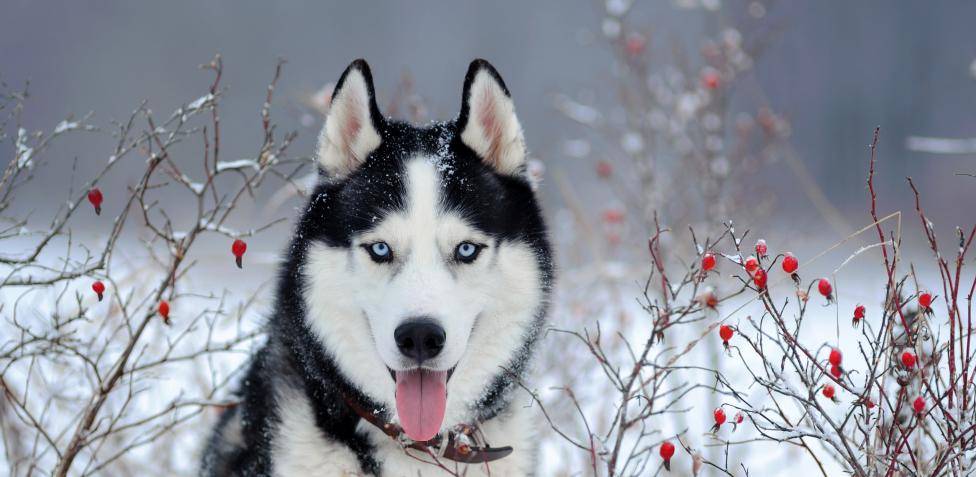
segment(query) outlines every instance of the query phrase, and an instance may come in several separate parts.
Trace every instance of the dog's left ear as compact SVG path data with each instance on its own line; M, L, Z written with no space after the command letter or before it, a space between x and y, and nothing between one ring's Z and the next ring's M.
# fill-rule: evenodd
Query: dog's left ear
M485 60L478 59L471 62L465 79L462 96L462 106L458 121L461 141L470 148L487 164L500 173L514 175L521 173L525 162L526 151L521 126L516 116L512 98L502 79L494 67Z

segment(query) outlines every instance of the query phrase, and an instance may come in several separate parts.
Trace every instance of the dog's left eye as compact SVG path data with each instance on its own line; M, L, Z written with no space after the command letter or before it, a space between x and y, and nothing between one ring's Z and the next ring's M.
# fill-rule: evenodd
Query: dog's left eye
M477 258L483 246L468 242L462 242L455 248L455 258L462 263L471 263Z

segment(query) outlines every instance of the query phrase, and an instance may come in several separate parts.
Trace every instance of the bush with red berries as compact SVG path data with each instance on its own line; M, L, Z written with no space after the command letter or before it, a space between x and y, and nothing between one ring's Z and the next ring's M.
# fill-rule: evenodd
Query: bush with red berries
M612 352L598 324L595 333L575 333L596 359L608 381L603 396L614 396L610 422L598 420L599 412L588 413L575 399L577 389L566 389L584 429L599 430L572 440L606 476L621 473L621 462L643 462L650 457L639 449L659 448L658 465L670 470L709 467L725 475L738 475L762 443L795 445L826 475L832 469L852 475L965 475L976 449L976 388L972 383L976 368L970 337L974 333L972 299L976 275L970 268L976 225L956 229L951 249L941 249L923 207L921 195L909 178L925 239L938 267L941 284L917 275L899 245L894 215L879 217L874 182L877 136L867 162L870 222L854 235L870 242L840 263L824 264L821 251L786 251L775 237L758 240L753 247L743 248L748 235L727 222L718 238L699 243L693 233L687 259L667 259L662 247L662 234L669 230L654 221L650 242L650 270L641 304L647 313L648 341L637 346L622 336L617 337L631 361ZM852 303L846 265L857 258L862 267L874 256L877 275L884 279L877 304ZM727 352L702 363L694 354L710 343L721 343ZM657 419L683 408L685 426L674 428ZM695 403L716 399L711 415ZM727 450L713 458L708 449L717 446ZM729 411L735 411L733 425L725 431ZM550 421L565 437L567 427ZM938 296L927 287L943 290ZM810 257L801 264L797 256Z
M915 274L915 267L904 264L890 218L878 217L874 185L877 139L876 130L868 167L870 224L859 231L863 235L873 234L874 244L858 250L829 276L803 282L796 277L799 267L794 255L784 250L767 263L762 260L768 248L773 255L776 242L759 242L754 255L745 259L737 282L750 288L762 311L755 316L735 319L750 307L738 307L722 320L736 319L736 365L749 379L738 379L717 369L715 391L724 396L726 405L737 408L750 419L756 439L792 443L802 447L818 465L828 458L852 475L964 475L976 450L976 391L970 378L976 371L969 339L973 332L972 290L976 288L976 273L966 269L976 232L976 225L957 228L950 253L940 247L931 222L926 218L920 193L911 179L907 181L916 199L916 210L926 242L936 261L941 281L937 288L945 290L944 309L938 308L935 295L927 290L915 291L922 278ZM851 327L843 326L836 320L824 323L824 313L811 313L811 300L830 310L839 307L837 299L846 292L833 277L843 277L845 263L869 250L879 259L878 272L884 279L883 299L875 308L860 304L853 306ZM728 227L727 249L716 243L709 248L719 256L744 257L739 245L744 241ZM834 342L806 338L815 327L836 326ZM768 281L761 271L771 273L777 259L781 260L783 273ZM806 446L815 439L829 451L824 453ZM758 399L752 390L758 386L769 399ZM709 462L721 470L732 471L719 461ZM840 315L846 311L838 309L827 314ZM691 440L695 434L690 430L685 438ZM794 281L781 279L790 274ZM810 298L814 288L818 298Z
M28 132L19 119L30 110L26 92L0 92L0 142L16 136L15 159L6 164L0 174L0 218L6 224L0 232L0 298L0 390L0 443L9 475L184 475L195 472L195 458L210 421L234 403L230 388L241 362L259 334L249 319L261 284L239 284L231 290L210 287L197 270L207 266L228 270L243 266L247 238L277 223L250 224L255 196L305 189L293 180L311 161L287 155L295 134L279 135L271 118L272 94L283 65L277 65L259 116L252 118L262 132L252 159L227 160L221 153L222 62L219 56L204 66L214 78L202 96L160 116L144 104L110 127L96 127L89 116L66 119L48 131ZM74 173L61 206L43 223L22 190L33 184L34 171L48 161ZM106 136L114 147L101 157L79 159L72 165L49 146L81 133ZM132 184L117 175L121 164L139 172ZM215 260L207 250L222 250ZM143 453L151 445L151 460Z

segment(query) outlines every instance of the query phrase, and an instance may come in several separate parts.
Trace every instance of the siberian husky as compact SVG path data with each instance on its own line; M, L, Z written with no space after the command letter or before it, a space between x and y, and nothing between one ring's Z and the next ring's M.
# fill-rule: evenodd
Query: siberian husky
M203 475L334 476L523 475L533 473L535 450L531 401L518 384L524 376L548 306L553 269L545 224L526 170L526 149L511 95L497 71L483 59L472 62L463 83L461 111L452 121L417 126L385 118L378 108L370 68L359 59L347 68L336 85L318 147L319 180L299 221L280 270L275 304L267 326L268 342L254 355L238 392L241 404L223 413L203 458Z

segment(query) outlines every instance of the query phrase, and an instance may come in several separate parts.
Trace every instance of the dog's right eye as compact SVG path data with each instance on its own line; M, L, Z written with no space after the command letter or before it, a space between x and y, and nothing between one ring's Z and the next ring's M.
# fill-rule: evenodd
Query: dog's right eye
M374 262L383 263L391 261L393 257L392 251L388 244L384 242L375 242L375 243L363 245L363 246L367 251Z

